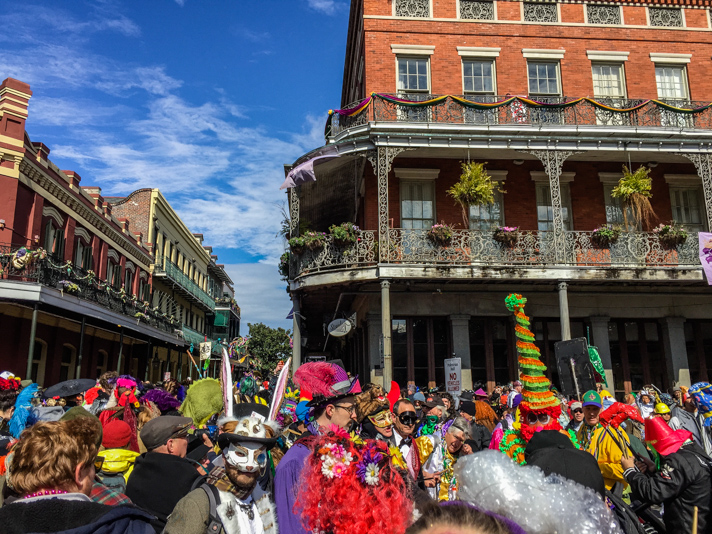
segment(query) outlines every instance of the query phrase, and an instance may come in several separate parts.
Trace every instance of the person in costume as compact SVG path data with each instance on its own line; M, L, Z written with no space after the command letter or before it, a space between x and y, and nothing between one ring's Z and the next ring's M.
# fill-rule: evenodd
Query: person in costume
M594 389L583 394L583 401L584 423L579 430L577 436L582 448L592 454L597 461L605 482L606 489L614 491L614 486L618 483L623 486L623 490L627 485L620 462L624 452L630 449L630 440L627 433L612 425L605 427L600 423L600 416L602 405L600 396Z
M432 498L439 501L450 501L456 499L457 491L457 483L453 469L459 457L462 446L466 440L470 438L469 431L470 427L468 421L460 416L448 421L443 427L441 432L420 436L414 440L417 448L422 469L424 484L426 489Z
M646 439L662 458L660 469L656 469L655 463L651 461L636 462L634 458L626 455L620 459L626 481L630 484L634 496L644 502L663 505L663 519L667 533L677 533L692 532L694 508L697 508L697 532L708 532L712 521L711 512L712 506L711 477L712 460L692 439L691 432L684 430L671 430L660 417L645 419Z
M334 427L349 431L355 423L356 416L355 407L355 395L362 392L357 378L350 378L344 369L337 365L325 362L309 362L299 367L295 373L293 379L300 389L300 394L312 399L306 405L310 411L308 416L307 431L286 453L277 467L274 484L274 496L277 512L279 529L282 534L306 534L300 515L294 511L296 497L301 484L301 475L311 450L301 441L309 436L323 435Z
M391 442L393 435L393 420L389 401L382 387L375 385L359 395L355 397L356 420L361 426L360 437L365 440L368 439L376 439Z
M578 448L578 442L574 433L564 431L558 420L561 414L561 405L559 400L550 389L550 380L545 376L546 366L541 362L539 349L534 343L535 339L534 334L529 330L530 320L523 312L527 299L518 294L510 294L505 300L506 307L514 313L516 322L515 331L519 366L521 370L521 402L518 408L519 417L508 430L503 430L498 449L521 465L525 464L525 447L535 432L546 430L556 430L567 434L574 445ZM515 382L515 398L518 387Z
M655 404L654 412L654 416L659 417L667 424L671 420L672 416L670 408L663 402L659 402Z
M394 423L393 436L393 443L399 450L406 463L408 470L414 481L422 481L421 466L418 453L413 440L417 421L416 410L412 402L407 399L400 399L393 404L393 419Z
M43 394L44 399L51 399L58 397L65 401L65 411L75 406L81 406L84 402L84 393L95 386L95 381L90 379L72 379L54 385L46 389Z
M708 455L712 456L712 385L707 382L700 382L692 385L687 392L697 409L696 419L699 426L702 440L700 443L706 451Z
M348 534L366 532L385 534L403 534L412 520L412 503L408 494L406 482L394 464L386 442L379 440L367 440L361 443L353 442L343 430L337 428L332 432L308 438L304 443L308 451L303 470L302 484L297 488L296 509L303 531L336 534ZM284 534L284 527L280 522L280 531Z
M21 388L21 384L20 380L13 377L4 378L0 376L0 441L4 435L6 437L11 437L9 427L9 423L15 411L15 403L20 392Z
M234 406L232 415L220 417L218 424L223 431L218 438L218 444L221 454L213 463L217 466L209 473L207 483L191 492L178 502L169 518L164 531L165 534L246 534L259 533L269 534L277 532L277 521L273 501L258 483L258 478L268 469L269 461L268 452L276 443L281 427L274 421L265 420L269 411L265 405L250 403L239 403ZM211 505L211 496L215 503Z

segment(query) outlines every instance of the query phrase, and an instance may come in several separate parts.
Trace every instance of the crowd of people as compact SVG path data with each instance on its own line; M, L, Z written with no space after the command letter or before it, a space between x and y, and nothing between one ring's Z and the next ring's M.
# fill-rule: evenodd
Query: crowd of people
M617 402L603 384L572 399L561 395L550 383L523 310L527 299L511 294L506 303L515 316L521 380L486 391L482 387L453 396L445 391L398 384L363 384L335 362L309 362L298 367L292 377L281 361L267 382L246 375L239 381L206 378L182 385L173 379L154 385L110 371L95 380L68 380L44 390L7 372L0 374L0 531L9 534L62 532L67 534L350 533L368 531L398 534L474 532L488 534L711 532L712 386L707 382L663 392L652 385Z

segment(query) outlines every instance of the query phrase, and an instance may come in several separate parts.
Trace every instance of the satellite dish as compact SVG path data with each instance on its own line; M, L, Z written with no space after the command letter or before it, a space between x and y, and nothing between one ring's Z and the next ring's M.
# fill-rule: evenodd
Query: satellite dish
M327 329L330 335L336 337L340 337L344 336L349 333L352 327L350 321L344 318L340 318L333 321L328 325Z

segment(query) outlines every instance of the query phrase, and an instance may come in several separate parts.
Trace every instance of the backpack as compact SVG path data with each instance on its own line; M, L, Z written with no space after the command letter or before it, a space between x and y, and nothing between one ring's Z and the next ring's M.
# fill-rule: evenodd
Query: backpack
M206 530L206 534L218 534L222 528L222 522L217 512L217 507L221 500L218 489L214 486L208 483L204 483L199 486L207 495L209 502L209 513L208 526Z

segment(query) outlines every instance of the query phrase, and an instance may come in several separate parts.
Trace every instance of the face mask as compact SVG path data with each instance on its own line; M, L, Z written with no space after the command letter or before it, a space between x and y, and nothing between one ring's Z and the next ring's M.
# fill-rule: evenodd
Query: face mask
M379 413L374 416L369 416L369 420L372 422L375 427L380 428L385 428L393 425L391 417L391 412L387 411L384 411Z
M241 445L230 443L230 446L224 452L225 460L239 470L245 472L255 472L264 468L267 463L267 455L263 445L252 443L245 443Z

